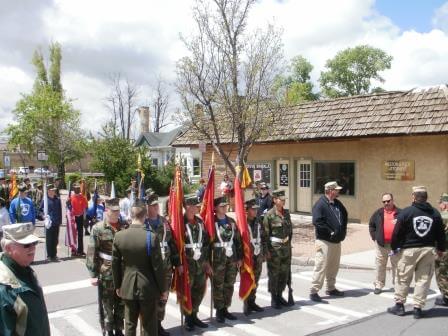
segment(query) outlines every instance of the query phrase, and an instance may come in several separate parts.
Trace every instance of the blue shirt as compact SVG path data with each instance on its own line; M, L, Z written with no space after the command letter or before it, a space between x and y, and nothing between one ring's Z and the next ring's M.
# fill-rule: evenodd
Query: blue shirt
M18 223L32 222L35 226L35 211L33 203L31 199L27 197L23 198L17 197L13 199L10 205L9 211L11 223L20 222Z

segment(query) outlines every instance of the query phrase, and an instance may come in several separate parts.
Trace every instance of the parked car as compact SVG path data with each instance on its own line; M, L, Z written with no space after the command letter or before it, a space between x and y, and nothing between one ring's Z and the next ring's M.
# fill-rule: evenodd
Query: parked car
M44 168L36 168L34 171L35 174L49 174L52 172L48 169Z
M27 175L29 172L29 167L19 167L18 174L23 174Z

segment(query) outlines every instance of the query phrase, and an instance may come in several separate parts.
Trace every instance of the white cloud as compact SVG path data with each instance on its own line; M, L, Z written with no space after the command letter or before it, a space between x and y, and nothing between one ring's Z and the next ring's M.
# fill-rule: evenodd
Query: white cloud
M433 26L437 29L440 29L446 32L448 32L448 2L447 2L437 9L436 10L433 18L432 21Z

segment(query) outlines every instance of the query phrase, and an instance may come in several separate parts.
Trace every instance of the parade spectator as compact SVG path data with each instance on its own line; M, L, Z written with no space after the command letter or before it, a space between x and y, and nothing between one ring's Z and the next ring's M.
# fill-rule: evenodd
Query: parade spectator
M56 192L56 187L50 183L47 187L48 189L47 193L48 195L48 215L51 222L50 227L46 227L46 240L47 260L53 262L58 261L57 254L57 249L60 226L62 222L62 207L61 200L57 197ZM44 200L42 200L40 206L40 211L43 212L44 210Z
M227 202L229 206L229 211L231 210L232 200L234 190L233 188L233 184L230 180L228 175L227 173L223 175L223 180L220 185L219 188L221 192L221 195L224 197Z
M199 202L201 203L203 199L205 191L206 186L205 179L201 178L199 181L199 186L196 192L196 195Z
M130 215L131 206L132 200L132 188L128 187L126 191L127 196L121 199L119 203L120 210L120 214L123 221L130 223L131 220Z
M256 199L256 200L258 207L258 211L257 216L262 216L273 207L274 204L272 196L270 193L270 190L269 185L262 181L259 185L260 191L259 195Z
M32 222L33 225L35 225L35 209L32 201L27 195L27 187L25 184L21 184L18 188L19 193L17 197L14 198L10 205L9 211L11 223L16 223Z

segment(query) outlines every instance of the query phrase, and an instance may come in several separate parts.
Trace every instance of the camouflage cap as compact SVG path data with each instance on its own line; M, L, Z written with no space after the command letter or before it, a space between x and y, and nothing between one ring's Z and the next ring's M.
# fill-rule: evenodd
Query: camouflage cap
M440 202L448 202L448 193L443 193L441 196L440 200L442 201Z
M214 199L214 207L223 206L229 205L228 204L228 203L224 197L219 197Z
M53 185L55 184L48 184L47 186L47 190L54 190L58 189ZM38 186L42 186L42 184L38 184L37 186L40 187Z
M245 204L246 209L250 209L248 208L254 209L258 209L259 207L257 203L255 198L248 200L245 202Z
M113 211L120 210L119 203L119 199L117 198L110 198L112 199L107 199L105 202L105 207L108 209Z
M145 200L146 204L151 206L152 205L158 204L158 198L159 196L155 193L154 192L146 196Z
M200 203L197 197L195 196L189 196L188 198L188 195L185 199L185 205L188 206L198 206Z
M272 194L274 198L278 198L282 200L285 200L286 196L285 198L285 190L276 190L275 192L274 190Z
M8 225L5 225L2 227L4 236L5 238L13 241L23 245L30 244L41 241L38 236L34 235L34 225L30 222L25 223L20 223Z
M146 205L145 201L144 201L140 199L137 199L132 203L132 207L139 208L145 208L145 203Z

